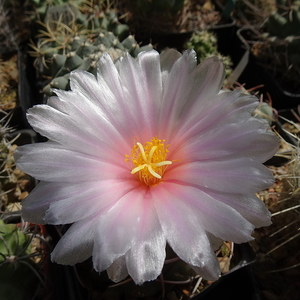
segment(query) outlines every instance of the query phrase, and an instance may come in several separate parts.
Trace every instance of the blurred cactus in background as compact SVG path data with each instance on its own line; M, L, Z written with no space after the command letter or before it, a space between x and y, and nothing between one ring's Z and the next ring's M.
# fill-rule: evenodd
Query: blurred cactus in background
M64 6L65 5L69 3L71 4L69 5L79 5L84 1L80 0L34 0L30 0L33 5L35 9L35 15L30 16L33 18L35 18L36 17L41 20L45 20L48 10L50 10L54 7Z
M81 0L81 4L70 3L59 6L54 6L48 9L43 21L39 21L40 26L36 44L31 43L31 48L30 55L36 57L35 64L39 72L46 80L50 81L43 90L46 94L51 95L50 88L69 89L69 74L72 70L79 69L88 71L96 75L96 64L100 57L104 53L108 53L115 59L123 55L125 50L135 57L139 52L152 49L152 45L148 45L140 47L132 35L129 35L129 30L128 26L119 22L116 10L108 5L103 1L97 4Z
M217 39L215 35L211 32L205 30L203 31L195 31L189 41L185 44L185 48L188 49L192 49L196 50L198 63L199 63L206 59L210 57L215 56L219 57L223 61L225 68L226 73L226 77L229 75L232 70L231 69L232 62L229 56L224 56L218 52L217 47Z
M235 15L237 18L237 22L239 23L244 22L248 25L250 24L256 26L254 25L260 24L266 20L272 12L276 11L277 7L276 4L276 0L238 0L240 1L236 1L236 6ZM244 24L239 24L242 25Z
M38 285L40 276L36 269L35 263L30 259L31 245L31 241L30 237L22 232L16 224L5 224L3 220L0 219L0 292L0 299L11 299L22 300L33 299L35 293Z
M10 119L13 113L10 109L14 108L16 93L9 93L7 98L7 91L11 87L2 85L0 88L1 117L0 122L0 299L29 300L37 299L36 297L44 288L44 280L41 275L41 268L44 262L42 257L45 252L45 240L37 226L30 224L21 221L21 208L20 201L24 199L33 187L34 183L33 179L15 167L14 152L17 146L15 143L19 139L20 135L15 133L14 129L9 126ZM13 104L8 103L9 99ZM11 68L6 68L8 72Z

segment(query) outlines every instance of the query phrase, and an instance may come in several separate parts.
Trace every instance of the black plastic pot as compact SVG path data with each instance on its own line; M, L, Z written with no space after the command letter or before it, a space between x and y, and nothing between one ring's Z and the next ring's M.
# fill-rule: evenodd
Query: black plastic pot
M256 258L256 254L252 248L248 243L243 244L235 245L235 249L233 259L230 263L235 265L230 271L199 294L191 298L194 300L211 300L209 299L238 300L242 299L245 300L261 300L260 292L257 286L255 277L252 271L252 263L254 263Z
M137 26L135 34L135 38L143 45L146 45L152 43L157 51L161 51L167 48L174 48L180 51L184 51L184 44L190 39L194 32L194 31L203 30L203 28L194 28L190 31L185 31L175 32L175 31L171 33L162 31L162 32L151 31L151 27L148 31L144 30L140 32L141 29ZM232 29L236 22L231 15L231 11L234 7L230 7L231 0L226 3L229 5L223 5L217 0L212 0L213 4L215 5L215 9L220 12L221 18L219 24L208 26L204 30L210 30L215 32L218 36L218 38L222 39L233 34Z
M26 113L28 109L34 105L40 103L39 99L36 94L35 86L35 82L36 82L32 64L29 59L27 52L27 45L20 45L17 52L18 68L18 79L17 98L16 107L12 110L5 112L11 114L10 118L6 118L9 119L9 126L19 130L20 129L29 129L31 128L26 118ZM6 115L0 111L0 117L2 118Z
M240 28L236 27L236 38L233 40L231 45L225 45L223 50L224 54L230 55L235 66L234 67L240 66L241 73L237 79L238 83L245 84L245 89L250 89L262 85L264 85L257 90L265 95L265 99L267 99L269 94L271 98L273 107L278 110L292 108L298 106L300 103L300 94L293 93L282 88L266 68L261 65L256 58L250 51L250 46L246 40L251 37L251 30L248 28ZM222 45L220 45L221 49Z

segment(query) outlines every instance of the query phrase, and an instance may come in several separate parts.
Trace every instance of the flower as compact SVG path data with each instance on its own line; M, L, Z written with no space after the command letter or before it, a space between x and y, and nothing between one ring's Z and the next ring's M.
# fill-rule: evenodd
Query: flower
M56 246L52 254L52 260L59 263L73 265L92 256L94 268L99 272L107 270L109 277L117 283L129 274L137 284L157 278L161 271L165 260L165 248L167 243L181 259L188 263L204 278L215 280L219 275L219 266L214 250L220 239L241 243L251 240L254 227L270 225L270 213L254 193L270 186L273 182L272 173L262 164L276 152L279 143L275 135L267 130L268 123L250 116L258 104L256 97L244 94L239 91L220 92L224 76L223 62L214 57L206 60L197 66L195 51L186 51L183 55L172 49L159 54L155 50L141 53L136 60L127 54L115 64L107 54L102 56L98 65L97 79L88 72L77 70L70 74L70 91L55 90L56 96L49 98L47 105L37 105L29 110L28 119L33 128L42 135L48 138L48 142L19 147L16 154L17 166L24 171L41 181L28 197L23 201L23 219L34 223L63 224L74 223Z

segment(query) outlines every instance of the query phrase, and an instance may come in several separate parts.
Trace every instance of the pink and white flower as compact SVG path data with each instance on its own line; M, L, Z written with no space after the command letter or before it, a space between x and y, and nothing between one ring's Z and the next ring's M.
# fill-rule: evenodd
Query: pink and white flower
M213 247L219 239L242 243L252 239L251 234L254 228L270 225L270 214L255 193L270 186L273 182L272 174L262 163L271 157L278 149L278 140L268 129L268 123L250 116L258 104L256 97L243 94L239 91L220 92L224 78L223 63L216 58L210 58L197 66L195 52L187 51L182 55L174 50L168 50L159 55L155 50L141 53L136 60L127 55L115 63L106 54L99 60L97 79L92 74L78 70L71 73L70 78L71 91L55 90L56 96L50 98L47 105L37 105L28 111L28 120L36 131L48 138L48 142L25 146L18 148L16 155L19 168L41 181L28 197L23 201L23 216L26 221L42 224L63 224L74 223L58 243L52 254L52 260L59 263L73 265L92 256L94 267L99 272L107 270L111 279L117 282L123 279L129 274L137 284L154 279L160 274L165 260L165 249L167 242L178 256L193 267L203 277L213 280L219 277L219 266Z

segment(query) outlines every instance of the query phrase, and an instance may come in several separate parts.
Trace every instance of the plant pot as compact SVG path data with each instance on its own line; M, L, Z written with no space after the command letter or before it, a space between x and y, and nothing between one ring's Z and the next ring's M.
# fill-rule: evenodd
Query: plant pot
M248 28L237 28L238 45L235 50L239 58L239 62L235 64L239 66L238 70L231 82L232 84L236 79L240 84L245 84L245 88L248 89L261 85L264 85L257 90L264 94L267 99L269 94L272 101L272 106L278 110L292 108L298 106L300 103L300 94L294 93L287 91L283 88L280 85L272 75L269 70L266 69L251 52L251 44L249 44L249 40L253 34L252 30Z
M17 67L18 77L16 101L15 107L6 111L0 113L0 120L6 116L6 119L9 120L8 125L9 127L13 127L15 129L29 129L31 128L26 118L26 113L29 108L36 104L40 102L36 92L35 81L35 77L32 65L27 54L27 45L20 45L17 52Z
M164 27L164 19L156 21L155 19L147 17L144 18L139 15L137 16L140 21L136 24L132 22L131 29L134 33L135 37L142 45L146 45L152 43L157 50L161 51L167 48L175 48L179 51L183 51L185 42L189 40L194 32L204 30L220 31L220 36L229 29L233 27L236 21L230 16L230 5L223 6L218 0L213 0L211 5L213 4L217 13L219 14L218 24L213 17L207 18L208 20L204 21L205 18L200 17L190 8L191 12L186 13L184 9L177 14L182 14L181 18L180 25L177 24L177 28L175 30L175 23L171 26L169 25L173 22L168 22ZM120 9L125 12L129 11L125 4L124 8L121 3ZM186 15L190 16L190 14L194 14L188 22L186 20L188 19ZM197 1L193 1L198 5L199 5ZM213 13L213 11L208 11L208 13Z
M246 244L239 244L234 246L235 248L233 259L231 264L235 265L227 274L223 275L220 279L216 281L207 288L197 295L192 298L194 300L207 300L211 299L238 300L242 299L245 300L260 300L260 294L256 285L255 278L252 272L251 265L255 262L256 256L255 252L249 244L245 243Z

